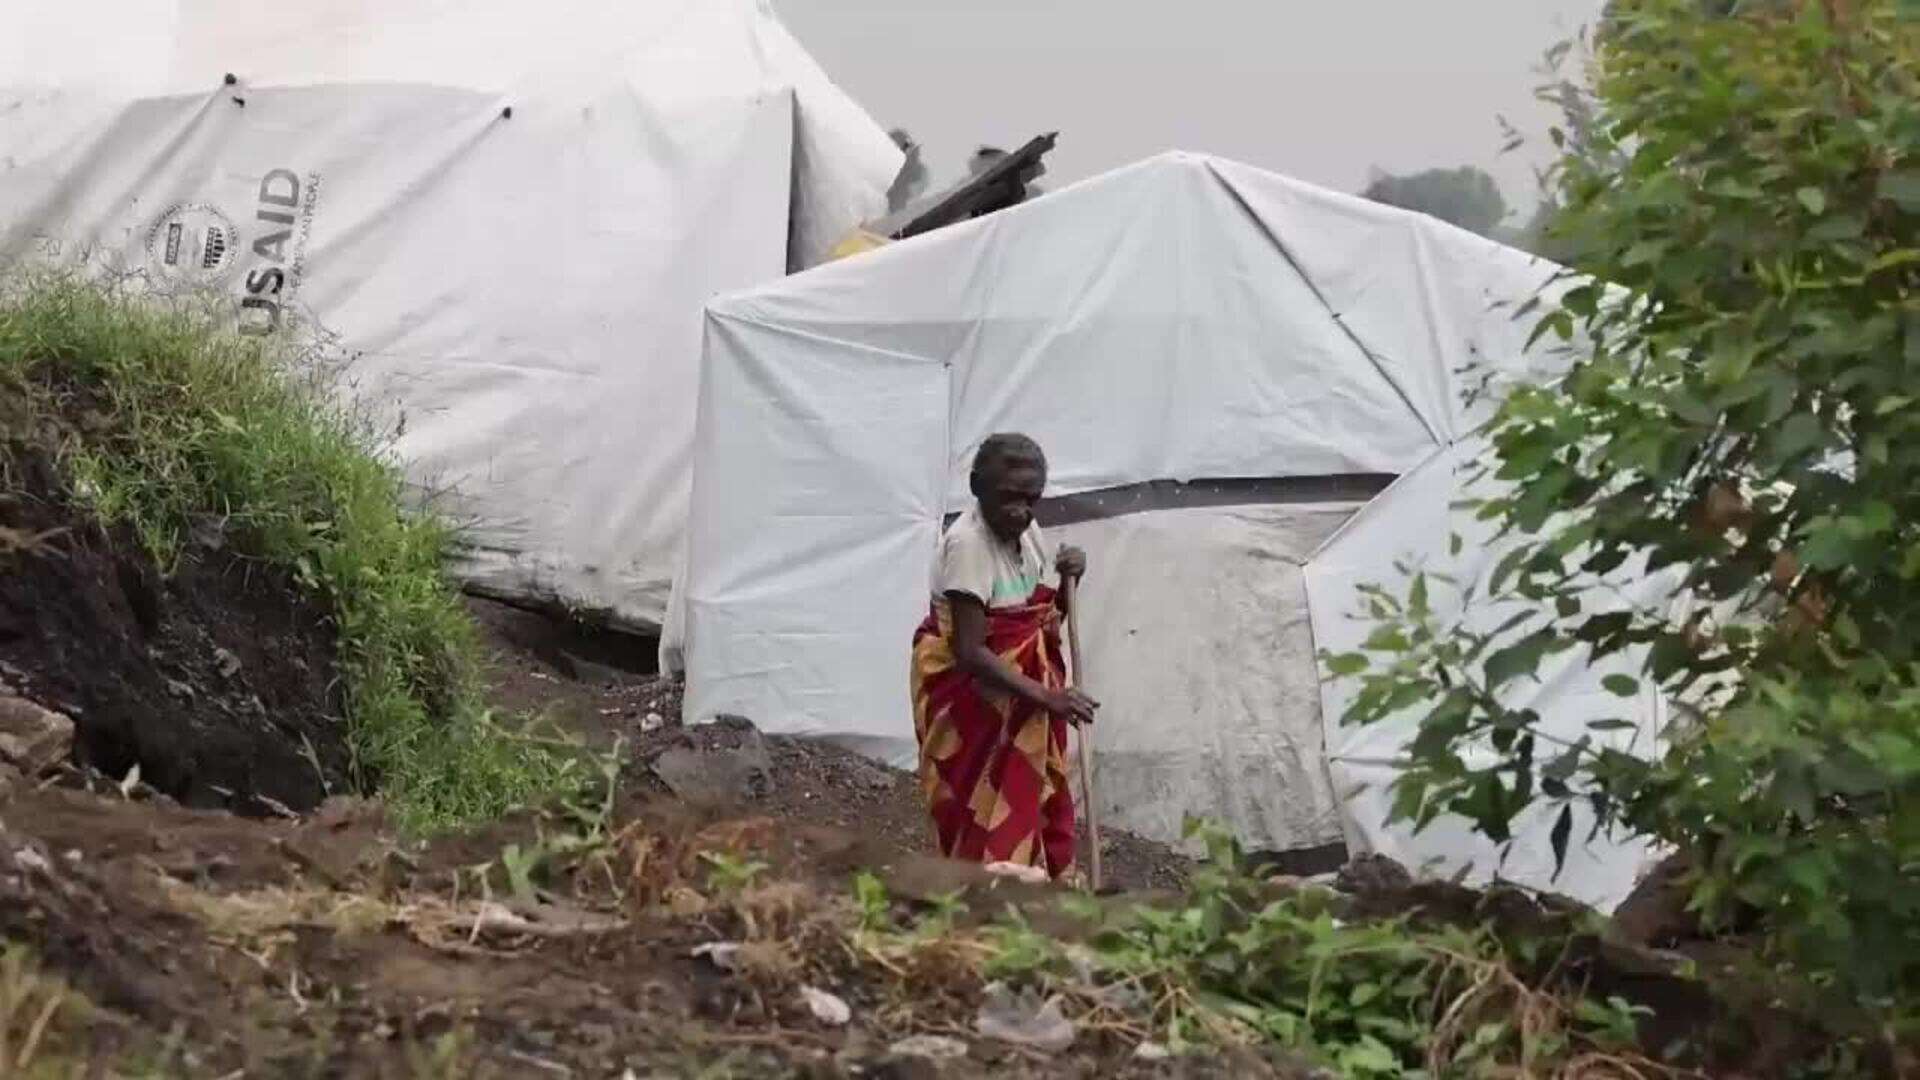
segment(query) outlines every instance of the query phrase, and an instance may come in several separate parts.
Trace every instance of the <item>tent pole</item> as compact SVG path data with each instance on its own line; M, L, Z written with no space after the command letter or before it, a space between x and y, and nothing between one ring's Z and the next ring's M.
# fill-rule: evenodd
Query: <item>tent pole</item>
M1078 725L1078 755L1084 806L1088 823L1091 854L1091 888L1097 892L1103 887L1100 831L1091 778L1092 736L1090 725ZM1082 661L1078 629L1080 620L1076 592L1077 578L1065 575L1062 582L1067 608L1067 625L1072 688L1082 689Z

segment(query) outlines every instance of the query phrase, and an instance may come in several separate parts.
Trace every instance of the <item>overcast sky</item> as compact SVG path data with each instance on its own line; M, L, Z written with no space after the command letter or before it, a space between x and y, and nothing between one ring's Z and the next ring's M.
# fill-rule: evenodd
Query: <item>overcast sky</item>
M1475 162L1492 171L1513 205L1532 204L1532 165L1543 156L1549 111L1533 102L1534 70L1546 49L1595 17L1603 0L774 0L785 21L835 79L885 127L906 127L925 147L936 183L959 176L967 156L982 142L1013 148L1034 134L1058 129L1061 143L1048 160L1052 187L1172 148L1215 153L1348 191L1364 186L1371 165L1398 172ZM1496 115L1504 114L1537 136L1527 152L1502 157Z

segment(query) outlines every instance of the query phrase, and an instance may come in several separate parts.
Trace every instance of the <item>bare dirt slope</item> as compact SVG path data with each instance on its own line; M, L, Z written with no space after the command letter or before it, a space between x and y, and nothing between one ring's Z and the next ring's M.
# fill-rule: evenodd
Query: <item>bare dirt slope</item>
M220 522L207 520L170 574L162 575L127 529L105 530L74 509L57 482L47 450L27 443L0 455L9 483L0 483L0 537L13 537L22 550L0 551L0 681L73 719L77 729L76 761L120 780L138 764L144 781L190 805L253 814L310 809L347 782L348 751L339 712L332 629L321 609L298 593L285 575L228 551Z

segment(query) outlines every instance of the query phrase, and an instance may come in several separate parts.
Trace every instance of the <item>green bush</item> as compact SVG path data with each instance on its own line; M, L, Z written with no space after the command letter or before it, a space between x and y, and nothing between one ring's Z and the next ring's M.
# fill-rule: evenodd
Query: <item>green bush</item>
M550 791L571 768L567 760L503 733L489 716L480 697L477 632L442 573L451 535L433 516L404 511L402 477L378 452L368 429L333 402L308 356L284 344L228 332L213 307L178 301L164 305L70 277L23 273L0 287L0 393L16 396L32 411L64 417L73 435L62 457L74 488L106 522L127 524L164 568L174 564L192 522L203 514L223 518L241 549L286 569L329 610L337 630L350 742L360 783L381 791L404 823L426 828L484 817Z
M1430 610L1427 578L1370 593L1366 604L1383 625L1364 654L1327 658L1332 669L1364 679L1348 722L1374 722L1417 701L1425 719L1397 791L1397 812L1417 821L1456 811L1499 840L1516 814L1542 800L1563 805L1554 840L1564 853L1572 801L1588 803L1603 823L1670 843L1692 859L1692 902L1713 927L1757 924L1768 953L1806 978L1909 1024L1920 1014L1920 46L1920 34L1892 0L1749 2L1707 12L1694 0L1616 0L1594 49L1592 114L1554 139L1570 149L1560 166L1552 238L1583 275L1557 303L1532 302L1541 333L1579 342L1585 354L1560 386L1515 392L1490 425L1495 472L1509 487L1479 508L1517 547L1491 575L1489 602L1520 602L1527 614L1496 640L1463 633ZM1690 708L1668 729L1657 761L1546 740L1533 713L1504 704L1503 685L1532 676L1545 655L1645 656L1644 678ZM1681 574L1679 610L1588 611L1595 579L1636 563ZM1607 688L1629 697L1639 680L1614 675Z

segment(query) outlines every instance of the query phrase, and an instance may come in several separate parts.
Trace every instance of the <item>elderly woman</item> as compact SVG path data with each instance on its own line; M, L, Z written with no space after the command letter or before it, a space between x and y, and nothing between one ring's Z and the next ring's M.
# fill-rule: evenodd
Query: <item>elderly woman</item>
M1046 461L1038 444L1023 434L997 434L982 443L972 465L970 486L977 503L958 516L941 537L930 613L914 636L912 685L922 784L943 856L1036 868L1057 879L1071 868L1074 854L1074 813L1065 760L1067 724L1091 723L1098 703L1067 686L1059 637L1065 594L1044 583L1049 561L1034 511L1046 483ZM1052 562L1062 577L1078 577L1086 571L1083 551L1063 546Z

